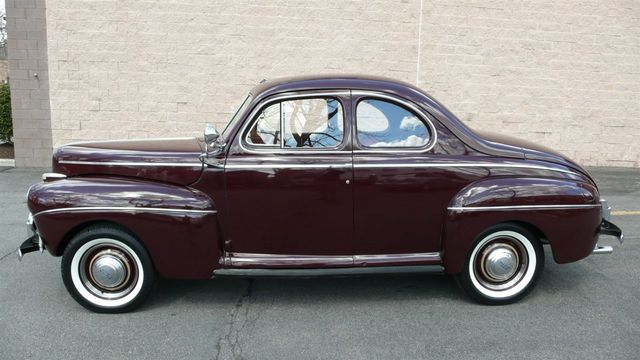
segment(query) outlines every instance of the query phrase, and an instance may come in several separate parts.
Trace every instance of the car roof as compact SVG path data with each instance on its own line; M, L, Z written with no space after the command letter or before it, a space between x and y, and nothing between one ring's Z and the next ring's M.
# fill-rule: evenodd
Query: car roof
M426 95L422 90L408 83L388 78L378 76L351 74L340 74L338 75L316 75L289 77L272 79L262 81L250 91L252 96L260 98L283 92L292 92L309 90L330 89L354 89L393 92L400 94L407 91L416 92Z
M320 75L289 77L262 81L250 91L252 100L246 111L250 111L254 104L258 104L268 97L281 93L293 93L312 90L363 90L387 93L407 100L427 110L443 125L464 142L476 150L489 154L501 156L514 156L520 159L523 155L521 150L506 149L502 148L495 150L497 145L486 142L460 121L453 113L423 90L409 83L379 76L351 74L341 74L337 75ZM236 126L240 127L240 121Z

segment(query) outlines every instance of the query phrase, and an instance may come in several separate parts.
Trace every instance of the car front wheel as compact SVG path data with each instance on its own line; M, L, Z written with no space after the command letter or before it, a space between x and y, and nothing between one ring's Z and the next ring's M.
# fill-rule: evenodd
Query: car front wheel
M479 235L469 253L463 270L459 277L462 286L469 295L481 303L496 305L512 303L524 297L534 286L544 265L544 253L539 241L530 231L516 224L501 224L490 228Z
M145 249L131 234L116 227L106 226L93 226L83 230L72 239L66 248L62 260L62 275L65 286L74 299L84 307L95 312L112 313L124 312L132 310L141 304L150 292L154 280L155 274L151 260Z

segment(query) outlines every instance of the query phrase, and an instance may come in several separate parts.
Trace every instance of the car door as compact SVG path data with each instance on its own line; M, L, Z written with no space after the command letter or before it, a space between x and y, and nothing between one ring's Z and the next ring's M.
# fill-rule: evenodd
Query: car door
M224 248L232 258L248 258L247 262L261 266L301 267L327 265L348 265L352 263L353 245L353 225L352 156L350 141L350 105L348 92L325 91L278 95L263 101L254 108L237 134L227 156L225 167L226 190L229 209L226 221L230 232Z
M409 258L416 260L439 260L440 234L446 204L451 195L448 186L442 187L442 172L432 168L424 167L437 140L437 134L432 120L416 106L398 97L378 93L353 91L352 98L354 125L353 137L354 185L354 233L356 254L407 254Z

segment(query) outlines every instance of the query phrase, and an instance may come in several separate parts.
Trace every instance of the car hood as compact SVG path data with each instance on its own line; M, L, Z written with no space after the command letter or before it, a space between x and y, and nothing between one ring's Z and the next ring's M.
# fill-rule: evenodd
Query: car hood
M486 141L490 143L504 145L520 149L522 152L523 158L533 160L538 160L551 162L567 166L589 176L585 169L561 153L541 145L514 137L496 133L476 130L475 132Z
M90 176L101 175L133 177L185 185L195 182L199 177L203 167L199 157L203 148L201 139L193 138L129 140L94 142L88 142L69 144L56 149L53 156L53 171L70 176Z

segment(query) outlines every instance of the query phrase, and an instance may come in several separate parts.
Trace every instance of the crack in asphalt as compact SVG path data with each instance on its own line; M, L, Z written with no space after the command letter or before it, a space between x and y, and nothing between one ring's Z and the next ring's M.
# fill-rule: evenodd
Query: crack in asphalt
M5 254L0 257L0 261L1 261L10 256L10 255L14 255L16 254L16 250L13 250Z
M219 338L215 346L216 352L214 360L231 358L236 359L243 359L242 353L243 349L240 343L240 335L246 328L255 324L259 317L259 313L252 318L249 317L250 305L252 301L253 287L253 279L247 279L247 289L240 295L228 316L227 328L223 335Z

